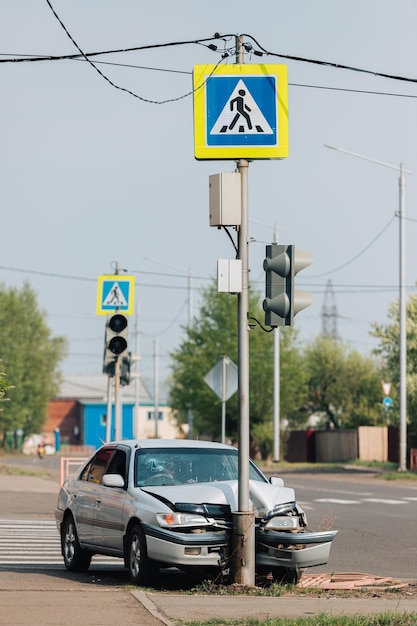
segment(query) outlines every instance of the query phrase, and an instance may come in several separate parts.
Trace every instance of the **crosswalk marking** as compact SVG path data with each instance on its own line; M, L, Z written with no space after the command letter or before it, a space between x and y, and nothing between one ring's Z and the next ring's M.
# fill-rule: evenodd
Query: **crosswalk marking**
M42 520L26 519L24 520L0 520L0 568L7 566L20 567L56 566L65 567L61 553L60 537L54 520ZM118 566L123 565L123 560L114 558L97 555L93 557L93 564Z
M409 497L405 497L402 499L394 499L372 498L363 498L359 500L353 500L334 498L323 498L315 499L314 502L326 503L339 504L349 505L356 504L361 504L365 502L393 505L409 504L413 501L417 501L417 498Z

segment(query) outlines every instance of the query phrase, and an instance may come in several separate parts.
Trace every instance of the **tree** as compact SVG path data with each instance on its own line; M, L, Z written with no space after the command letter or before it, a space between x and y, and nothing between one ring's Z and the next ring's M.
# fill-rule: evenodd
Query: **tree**
M237 321L237 296L217 292L215 281L203 291L200 312L191 329L185 329L186 336L178 349L172 353L172 376L170 392L170 405L175 412L179 424L187 421L187 410L192 407L194 434L219 438L221 430L221 402L205 382L204 377L224 354L238 364ZM250 352L250 423L252 443L265 454L272 448L273 428L272 422L273 396L273 333L264 332L258 325L249 334ZM281 333L281 360L284 364L281 373L281 405L288 412L302 397L302 376L299 364L299 354L295 343L296 333L289 328ZM237 433L238 413L237 394L233 394L226 404L226 433L228 438L236 441ZM264 317L259 304L259 294L251 291L249 299L250 316L259 320Z
M2 364L0 359L0 413L2 410L3 412L3 407L1 405L3 403L10 400L10 399L6 397L6 392L11 389L11 386L7 384L6 380L6 376L5 372L2 371Z
M7 372L10 385L8 395L10 399L0 416L0 432L3 436L1 440L5 446L7 432L22 429L25 435L40 432L46 418L48 401L57 392L59 381L58 366L65 353L66 347L65 340L61 337L53 337L45 321L45 314L38 307L35 293L26 282L21 290L0 285L0 357Z
M390 394L394 402L393 407L390 413L390 422L399 425L399 407L398 403L400 378L400 343L399 338L400 330L398 301L391 304L388 313L389 322L385 324L373 324L371 334L381 342L375 352L383 358L386 366L384 379L392 383ZM406 326L407 360L406 385L407 393L407 412L408 420L407 433L408 443L411 448L417 446L417 295L409 298L406 305Z
M374 425L381 421L381 369L378 363L372 358L363 356L356 351L350 349L343 343L322 335L306 347L304 355L306 368L308 373L308 384L309 390L307 410L311 413L323 414L326 427L331 427L355 428L360 425Z

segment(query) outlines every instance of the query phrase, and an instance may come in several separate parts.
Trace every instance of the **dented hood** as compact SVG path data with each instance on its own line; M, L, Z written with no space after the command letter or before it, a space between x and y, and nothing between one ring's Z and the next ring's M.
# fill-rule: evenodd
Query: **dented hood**
M167 486L156 486L142 487L142 490L164 501L169 501L173 506L177 502L183 502L199 504L203 503L220 504L228 504L233 512L238 510L238 481L221 481L217 482ZM295 501L294 489L253 480L249 480L249 492L250 502L257 517L262 517L277 505Z

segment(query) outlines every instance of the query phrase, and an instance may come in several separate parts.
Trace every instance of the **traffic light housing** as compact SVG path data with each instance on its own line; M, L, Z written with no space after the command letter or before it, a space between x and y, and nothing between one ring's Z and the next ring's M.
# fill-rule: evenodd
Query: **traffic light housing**
M265 298L263 302L263 308L265 312L265 324L273 327L293 325L294 316L312 303L312 296L311 292L295 290L294 279L296 274L312 263L313 259L311 252L307 251L296 250L294 245L271 244L266 246L266 257L263 264L265 272Z
M139 356L135 355L130 352L121 359L120 374L120 383L122 386L129 385L133 378L139 378L139 373L132 371L131 367L133 363L139 360Z
M115 363L118 358L121 363L124 356L127 355L128 343L128 321L127 316L118 313L107 316L105 332L105 341L103 361L103 372L110 376L114 376L115 370Z

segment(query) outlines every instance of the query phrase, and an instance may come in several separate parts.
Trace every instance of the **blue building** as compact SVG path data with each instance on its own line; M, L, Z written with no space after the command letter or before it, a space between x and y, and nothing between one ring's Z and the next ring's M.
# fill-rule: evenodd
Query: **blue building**
M49 435L59 429L61 445L77 445L98 448L106 439L107 417L107 397L108 377L104 375L95 376L68 376L64 378L57 396L49 404L49 415L43 434ZM164 400L158 402L157 420L153 399L141 379L136 379L128 386L120 387L121 421L122 439L175 438L181 436L170 409ZM114 439L114 398L112 397L110 440ZM113 384L110 391L113 397ZM134 385L140 385L137 391Z

